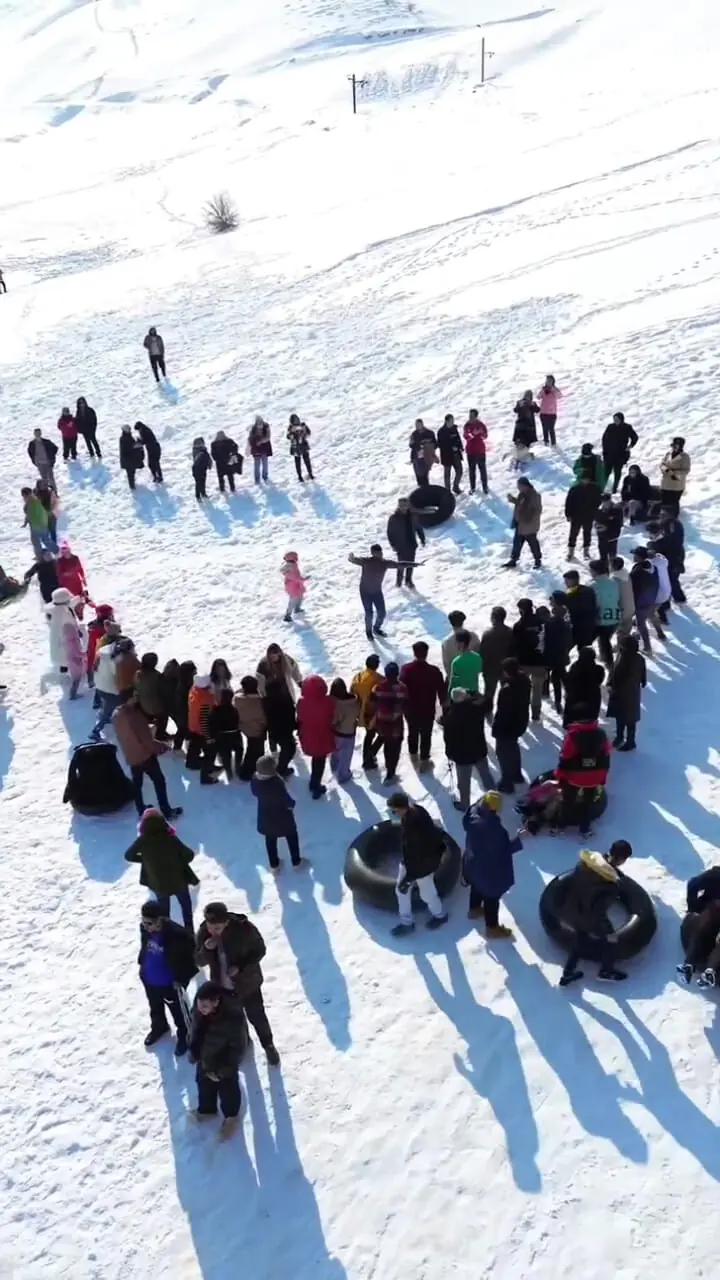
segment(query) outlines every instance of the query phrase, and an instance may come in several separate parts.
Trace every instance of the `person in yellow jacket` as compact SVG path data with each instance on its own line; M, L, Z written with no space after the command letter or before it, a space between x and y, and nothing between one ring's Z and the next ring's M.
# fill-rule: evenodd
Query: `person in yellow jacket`
M350 691L360 701L360 712L359 723L365 730L363 745L363 769L370 770L377 767L377 755L381 742L380 736L374 731L374 720L371 707L371 697L374 690L383 678L379 673L380 657L374 653L368 656L364 669L355 675L351 683Z

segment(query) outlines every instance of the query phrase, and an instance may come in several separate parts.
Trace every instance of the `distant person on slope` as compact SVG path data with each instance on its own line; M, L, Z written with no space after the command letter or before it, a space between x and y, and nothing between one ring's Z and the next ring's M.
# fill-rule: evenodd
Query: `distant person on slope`
M150 363L153 374L157 383L160 383L160 374L164 378L166 377L165 356L165 350L163 338L157 332L156 328L152 326L144 339L143 345L148 353Z
M446 414L443 425L437 433L437 441L444 478L444 485L446 489L451 489L451 471L454 475L452 490L457 496L461 491L460 484L463 472L462 459L464 450L462 440L453 415Z
M52 551L42 550L34 563L24 575L24 583L29 583L33 576L37 576L41 596L44 603L48 605L52 602L53 593L59 586L56 557Z
M606 478L605 471L602 460L594 451L591 443L584 443L581 449L581 453L573 465L573 471L577 481L586 478L594 482L602 492L605 486Z
M23 527L28 527L34 552L37 558L42 550L57 551L57 546L54 536L50 533L48 525L48 514L44 505L28 486L24 486L21 490L21 495L23 502L24 518Z
M515 882L513 855L523 849L519 834L512 838L506 830L501 820L502 796L498 790L488 790L482 798L469 807L463 819L466 841L463 857L463 877L470 887L468 918L473 920L484 918L486 937L495 940L513 940L514 935L510 927L499 924L499 907L502 897L511 889Z
M429 484L430 471L437 460L436 452L437 442L434 432L425 426L422 417L415 420L414 428L410 436L409 443L410 455L418 486L423 487Z
M412 891L415 886L430 915L426 928L434 930L445 924L449 918L441 903L435 883L435 875L440 865L444 850L443 835L424 808L410 800L404 792L396 792L389 799L388 808L399 821L401 829L401 858L396 885L396 896L400 921L391 931L393 936L402 937L414 931L415 925L412 916Z
M195 497L198 502L207 498L207 476L212 467L212 461L211 456L202 437L196 437L193 442L192 451L192 473L195 485Z
M303 602L306 589L305 585L311 575L303 576L300 568L298 553L294 551L289 551L285 553L281 567L286 595L286 608L284 618L284 622L291 622L294 615L303 612Z
M588 475L584 474L572 484L566 495L565 506L565 516L569 526L567 557L570 561L575 558L575 551L578 535L582 532L583 554L586 559L590 557L593 526L601 498L601 489Z
M81 397L77 400L75 420L78 432L84 439L90 457L102 458L101 451L97 439L97 416L95 410L89 406L85 398Z
M514 534L510 558L502 567L507 568L515 568L525 542L533 553L535 568L542 568L542 554L538 536L542 515L542 500L540 494L526 477L521 477L517 482L517 495L508 495L508 500L514 507L512 522Z
M29 442L27 451L30 458L37 469L41 480L54 490L55 486L54 467L58 449L54 442L44 437L40 428L35 428L33 432L33 439Z
M262 481L268 483L268 459L273 456L270 425L260 415L256 415L248 436L248 451L253 460L255 485Z
M144 466L144 449L142 443L133 436L131 426L127 424L122 427L119 442L119 457L120 467L126 472L129 488L134 491L136 485L135 478L136 472Z
M360 726L366 730L363 742L363 769L372 771L377 767L376 756L382 742L374 727L374 717L371 699L373 690L383 680L378 670L380 663L378 655L373 653L366 658L365 667L355 674L351 682L350 691L360 702Z
M555 431L558 409L558 403L564 393L557 387L554 375L550 374L546 378L544 383L538 394L539 413L543 434L543 444L556 446L556 438Z
M88 598L86 577L84 568L79 556L73 552L67 541L60 544L59 556L56 563L58 580L60 587L67 589L75 601L74 610L78 619L82 621L84 605Z
M661 495L663 507L677 516L679 512L680 500L687 483L687 478L691 468L691 462L689 454L685 450L685 438L677 437L672 440L670 452L666 454L661 463Z
M632 448L638 443L638 436L633 427L625 421L624 413L618 412L613 415L612 421L606 428L603 434L602 441L603 464L607 479L613 478L612 492L616 492L620 485L620 480L623 468L629 459Z
M513 651L514 639L512 629L506 624L507 612L502 606L496 606L491 610L490 621L492 625L482 633L479 645L479 651L483 661L483 676L485 696L488 701L488 714L492 709L496 691L499 681L503 662Z
M137 697L132 689L127 689L119 694L120 704L111 716L118 743L130 768L137 814L141 817L147 808L143 796L143 780L146 775L153 782L160 811L166 819L171 820L181 815L183 811L180 807L170 807L165 779L157 756L167 750L167 745L155 740L148 722L138 703Z
M141 421L136 421L134 428L137 439L146 451L148 466L154 483L163 483L161 464L162 448L153 431Z
M611 493L605 493L602 498L595 519L595 527L597 535L599 558L608 563L618 554L618 544L623 525L623 508L621 504L614 502Z
M460 610L453 610L448 615L448 620L452 627L452 631L443 641L441 647L442 661L446 675L450 674L453 659L463 650L459 638L462 633L467 632L471 639L471 648L477 652L481 652L481 642L476 632L469 628L465 628L466 614Z
M194 939L193 910L189 886L197 886L200 882L189 864L195 859L195 852L180 840L174 829L157 809L147 808L140 818L137 837L123 855L126 862L140 864L140 884L154 892L161 915L170 919L171 909L170 898L176 898L181 909L185 929Z
M209 967L211 980L226 992L230 992L242 1007L265 1053L269 1065L276 1066L280 1064L280 1056L275 1046L261 990L264 981L261 963L266 954L266 944L258 928L243 914L230 912L224 902L212 902L204 908L204 919L197 931L195 961L201 967Z
M581 953L592 941L596 946L599 938L600 966L597 980L610 982L624 980L628 975L615 967L615 934L613 925L607 913L609 907L618 900L617 886L622 874L620 869L632 854L632 846L625 840L614 841L607 855L584 849L575 870L569 878L563 905L563 916L575 930L575 946L567 958L559 985L566 986L583 978L583 972L576 967Z
M75 418L67 407L63 407L57 426L62 438L63 450L63 457L65 461L77 459L77 440L78 430Z
M395 512L388 519L386 534L388 541L399 561L409 563L409 567L400 567L397 572L397 586L401 587L404 581L406 586L413 587L412 569L415 559L418 543L424 547L426 543L426 536L418 519L413 512L408 498L399 498Z
M6 284L4 278L3 272L0 268L0 290L3 294L7 294L7 289Z
M310 457L310 446L309 441L311 434L310 428L301 420L297 414L293 413L290 417L287 432L287 438L290 443L290 453L293 458L298 480L304 483L304 477L302 473L303 463L309 480L314 479Z
M242 458L235 441L220 429L211 444L210 450L212 458L215 463L218 482L220 492L224 494L226 479L231 492L235 493L235 475L242 473Z
M621 500L624 512L632 526L645 520L651 500L651 493L652 487L648 476L644 474L638 465L634 464L629 467L628 472L622 483L621 494Z
M360 595L364 610L366 635L370 641L375 636L385 637L386 633L381 629L386 616L386 607L382 587L386 572L391 569L414 568L414 562L389 560L383 559L382 548L379 544L373 544L370 549L370 556L357 556L351 553L348 558L349 562L360 567L362 571L359 586Z
M400 671L400 680L407 690L407 700L405 710L408 729L408 751L413 761L419 760L419 770L424 772L432 768L431 743L438 702L441 708L446 696L446 682L440 668L428 661L429 646L424 640L413 643L413 660L403 665ZM471 655L480 661L478 654Z
M488 430L486 425L480 420L477 409L470 409L468 419L464 426L463 431L468 468L470 492L474 493L476 489L476 478L479 473L483 494L488 494L487 464L486 459Z
M534 401L532 390L527 390L515 404L514 411L516 418L513 440L516 446L521 445L529 451L537 440L536 418L540 411L540 406Z
M198 972L194 957L194 933L170 920L167 905L159 900L148 900L141 909L141 942L138 960L141 981L145 990L150 1011L151 1027L144 1043L148 1049L168 1033L167 1008L176 1026L177 1036L174 1053L177 1058L187 1053L188 1028L180 995Z

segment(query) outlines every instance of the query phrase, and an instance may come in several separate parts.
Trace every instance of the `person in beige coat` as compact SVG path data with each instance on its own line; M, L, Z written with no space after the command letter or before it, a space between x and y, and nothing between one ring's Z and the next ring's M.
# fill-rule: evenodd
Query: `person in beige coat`
M618 582L620 597L621 620L617 630L618 637L629 635L631 631L635 610L635 599L629 573L626 567L623 557L617 556L611 560L611 572L610 577Z
M476 633L465 626L466 614L460 610L454 610L447 616L453 630L442 643L441 650L443 664L446 675L449 675L454 658L464 649L457 638L462 632L470 636L470 643L469 647L471 651L480 652L480 639Z
M274 643L269 645L265 656L259 661L256 672L260 696L265 696L267 682L273 680L284 680L294 704L296 700L296 688L300 690L302 683L302 677L297 663L294 658L284 652L279 644Z
M345 681L341 678L337 678L331 683L330 694L334 704L333 721L333 729L335 737L335 748L331 757L331 768L339 783L345 783L352 779L351 767L357 728L360 719L361 707L359 698L353 693L348 691Z
M267 722L263 700L259 692L259 682L255 676L244 676L240 683L241 692L234 697L233 705L238 714L239 728L247 740L242 764L238 776L243 781L249 781L254 774L257 762L264 753L267 730Z
M526 477L520 477L517 482L517 495L508 494L508 500L514 507L512 523L514 535L510 558L502 567L515 569L524 544L527 543L534 557L535 568L540 568L542 564L542 555L538 535L540 528L542 513L542 500L540 494Z
M685 450L685 438L677 437L672 440L671 449L665 456L661 463L661 486L662 506L678 515L680 503L680 498L685 489L691 466L690 456Z
M154 784L159 810L166 819L172 819L182 814L182 808L174 808L170 805L164 776L157 756L167 750L167 744L158 741L154 738L147 718L140 707L137 695L134 690L127 690L121 695L122 703L113 713L112 720L118 743L130 768L136 810L141 817L147 807L143 797L143 780L146 775Z

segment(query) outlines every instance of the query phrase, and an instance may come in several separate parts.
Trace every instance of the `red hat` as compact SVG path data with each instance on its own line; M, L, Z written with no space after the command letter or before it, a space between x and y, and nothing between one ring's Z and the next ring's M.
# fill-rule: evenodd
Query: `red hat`
M101 604L96 606L96 614L99 619L110 619L114 617L114 608L108 604Z

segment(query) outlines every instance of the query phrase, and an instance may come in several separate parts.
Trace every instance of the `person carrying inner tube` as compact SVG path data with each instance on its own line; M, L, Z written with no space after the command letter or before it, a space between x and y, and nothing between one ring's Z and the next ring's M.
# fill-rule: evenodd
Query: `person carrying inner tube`
M559 983L563 987L583 978L584 973L576 967L581 953L592 939L600 938L600 967L596 978L601 981L613 982L625 980L627 974L615 967L614 961L616 933L607 915L608 907L618 900L618 883L622 874L620 869L632 855L632 847L627 840L614 841L606 855L586 849L582 850L578 864L569 879L563 905L563 918L576 932L575 946L568 956Z

